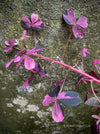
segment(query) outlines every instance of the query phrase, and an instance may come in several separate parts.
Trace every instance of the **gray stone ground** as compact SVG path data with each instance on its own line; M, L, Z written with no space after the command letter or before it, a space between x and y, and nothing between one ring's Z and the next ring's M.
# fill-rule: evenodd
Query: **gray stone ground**
M40 53L45 56L57 59L57 56L61 56L65 47L67 40L71 30L71 27L69 26L63 21L62 16L66 9L71 8L75 11L76 16L77 20L80 16L86 16L88 19L88 23L89 25L87 29L85 29L85 36L83 39L77 40L72 36L63 62L73 66L77 61L81 63L80 49L85 46L91 53L91 55L88 55L85 61L85 71L95 69L91 66L91 62L95 59L100 57L100 44L99 46L100 38L100 1L98 0L48 0L0 0L0 47L0 84L1 88L0 97L0 133L3 134L48 134L83 134L91 134L90 129L90 125L93 124L93 120L90 116L99 112L96 108L90 107L86 105L82 102L79 106L73 107L64 107L65 117L64 121L60 123L56 123L52 120L51 115L52 104L48 107L42 107L42 101L44 97L49 91L53 90L55 81L59 78L61 67L59 66L43 60L39 60L42 65L47 72L48 76L43 78L36 76L34 81L31 84L33 90L31 93L27 92L20 91L23 84L27 77L27 72L22 65L16 70L14 63L7 69L5 69L5 65L9 60L13 58L17 51L12 53L11 55L7 55L3 52L5 47L4 42L5 40L9 40L13 38L20 38L24 29L20 26L21 17L24 16L30 17L31 13L35 13L39 15L39 20L42 20L44 22L45 26L44 30L36 34L37 38L37 44L43 46L45 49ZM68 78L69 81L65 84L64 89L78 91L83 99L88 90L90 90L90 84L86 85L82 83L77 87L77 80L80 75L70 71ZM28 30L28 35L32 36L32 38L28 40L30 48L34 47L34 35L32 30ZM19 48L22 48L23 43ZM66 70L64 70L63 75L64 75ZM95 83L94 87L97 85Z

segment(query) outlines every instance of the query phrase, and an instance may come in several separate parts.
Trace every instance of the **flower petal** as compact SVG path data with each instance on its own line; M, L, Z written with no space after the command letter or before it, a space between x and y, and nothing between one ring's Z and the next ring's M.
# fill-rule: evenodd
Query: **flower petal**
M33 13L31 16L32 25L33 24L36 22L37 22L38 18L39 18L38 15Z
M44 105L42 106L47 106L51 103L57 98L55 97L51 97L47 94L44 99L42 103Z
M85 34L84 30L78 25L76 25L72 27L73 35L74 33L75 38L80 39L78 38L83 38Z
M28 70L34 69L35 67L35 61L33 60L34 59L26 55L25 57L24 64L25 68Z
M31 23L29 19L26 17L22 17L21 24L24 28L30 28L31 27Z
M71 9L67 9L65 13L64 12L63 17L66 23L70 25L75 25L75 14L73 10Z
M80 17L77 22L76 24L79 25L84 28L87 28L88 24L87 22L87 18L85 17Z
M36 31L39 31L43 29L44 27L44 25L42 21L40 21L34 24L32 24L32 29Z
M53 118L55 122L62 122L64 119L64 114L63 110L57 101L56 100L52 110L52 118Z

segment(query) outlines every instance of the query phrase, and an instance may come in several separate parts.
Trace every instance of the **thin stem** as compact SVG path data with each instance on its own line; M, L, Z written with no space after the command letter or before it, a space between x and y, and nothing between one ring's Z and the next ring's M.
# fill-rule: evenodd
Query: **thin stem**
M34 30L34 36L35 48L36 46L36 32Z
M64 67L69 68L69 69L74 71L84 76L85 76L90 79L98 83L100 83L100 80L99 80L88 74L84 72L73 67L61 62L51 59L47 57L45 57L41 55L39 55L35 53L32 54L40 58L51 62L54 63L58 64Z
M93 88L93 81L91 81L91 88L94 95L99 102L100 102L100 100L96 95Z
M61 61L63 61L64 56L68 45L69 43L70 37L71 39L72 32L72 30L67 41L66 46L63 53Z
M83 68L84 62L84 57L82 55L82 61L81 70L84 71L84 66Z
M95 64L95 66L97 70L98 74L100 74L100 72L97 66Z
M63 53L61 61L63 61L64 56L68 45L69 43L70 37L71 39L72 32L71 30L71 32L68 39ZM62 79L62 74L64 67L62 67L61 70L61 75L60 79Z
M65 83L67 77L70 69L68 69L63 82L60 90L59 93L60 94L62 90Z

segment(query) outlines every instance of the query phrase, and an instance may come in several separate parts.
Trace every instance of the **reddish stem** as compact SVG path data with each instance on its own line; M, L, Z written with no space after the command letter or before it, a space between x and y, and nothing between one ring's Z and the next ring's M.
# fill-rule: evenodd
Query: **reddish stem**
M67 47L72 34L72 30L67 41L66 46L63 53L61 61L63 61L63 60Z
M36 32L34 30L34 36L35 48L36 46Z
M69 43L70 37L71 39L72 32L71 30L71 32L68 39L63 53L61 61L63 61L64 56L68 45ZM61 80L62 78L62 74L64 67L62 67L61 72Z
M39 55L35 53L32 54L42 59L55 63L67 68L69 68L69 69L74 71L80 74L85 76L90 79L98 83L100 83L100 80L97 79L86 73L75 68L64 63L51 59L47 57L45 57L41 55Z

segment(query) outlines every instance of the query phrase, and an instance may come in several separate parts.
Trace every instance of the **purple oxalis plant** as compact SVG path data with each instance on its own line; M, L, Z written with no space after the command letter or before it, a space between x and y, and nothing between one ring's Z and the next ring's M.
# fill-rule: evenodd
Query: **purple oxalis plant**
M54 102L54 105L52 111L52 118L53 118L55 122L59 122L63 121L64 117L64 112L61 106L58 102L58 101L67 106L75 106L81 103L81 98L80 98L78 93L73 91L64 91L60 93L60 86L57 87L51 92L46 95L43 101L43 105L46 106L47 106L51 103Z
M13 49L17 43L18 42L14 39L13 38L10 42L6 41L5 42L6 47L7 46L4 51L5 53L6 51L6 55L7 54L11 53Z
M87 22L87 18L85 17L80 17L77 21L76 23L75 15L74 11L71 9L67 9L65 13L64 12L63 17L66 23L70 25L73 25L72 30L75 37L76 38L83 38L85 33L83 29L83 28L87 28L88 24Z
M39 16L36 14L32 13L31 17L31 21L25 16L26 17L22 17L21 24L24 28L28 28L28 29L32 27L33 30L35 31L39 31L43 29L44 27L43 21L38 21Z
M17 53L14 57L14 58L9 61L6 65L6 68L8 68L12 62L16 63L16 67L20 67L18 66L24 61L25 70L26 69L33 73L36 73L43 77L46 76L46 72L42 71L42 70L39 63L35 63L37 62L33 59L33 56L37 56L39 58L61 65L82 75L78 82L78 84L82 81L85 83L83 84L87 84L87 81L91 82L91 85L93 81L100 83L100 76L98 75L93 71L89 71L89 73L85 73L84 69L83 68L83 58L86 57L86 54L90 54L90 53L86 48L82 48L81 50L82 60L82 65L80 70L79 68L79 70L62 62L64 57L65 51L64 52L62 58L62 59L60 62L41 55L36 54L44 48L40 46L36 46L36 35L34 31L34 35L35 47L31 49L29 49L27 42L26 48L24 48ZM62 91L63 88L60 88L59 84L64 83L61 85L65 85L64 84L67 80L66 78L64 79L63 80L61 76L61 79L56 81L55 85L56 87L53 91L49 93L44 97L43 104L44 106L48 106L50 103L54 102L54 105L52 111L52 118L53 118L55 122L60 122L64 120L64 112L62 106L61 107L62 104L68 106L75 106L81 103L81 98L80 98L78 93L74 91ZM85 33L83 28L87 28L88 25L86 17L80 17L76 22L74 10L70 9L67 9L63 16L64 19L67 24L72 25L72 31L70 35L67 42L65 49L66 50L68 44L71 37L72 33L74 34L75 38L83 38ZM38 21L39 17L37 14L32 13L31 17L30 19L25 16L21 18L21 24L23 27L28 29L31 28L35 31L39 31L43 29L44 27L44 25L42 21ZM15 39L14 39L10 41L11 42L5 41L5 43L7 47L4 51L8 54L12 51L16 44L17 43ZM23 86L25 91L28 86L29 86L29 82L33 80L34 78L29 76L28 77L24 83ZM85 97L85 101L89 100L88 99L88 94L91 93L98 93L98 91L94 90L93 89L92 85L91 88L93 90L88 91ZM27 31L25 30L24 29L23 34L20 40L22 41L26 38L27 38L31 37L27 35ZM100 60L98 59L97 59L92 62L92 65L100 64ZM96 121L100 123L100 118L95 115L93 115L94 118L99 119L99 121ZM97 68L100 69L100 67Z

